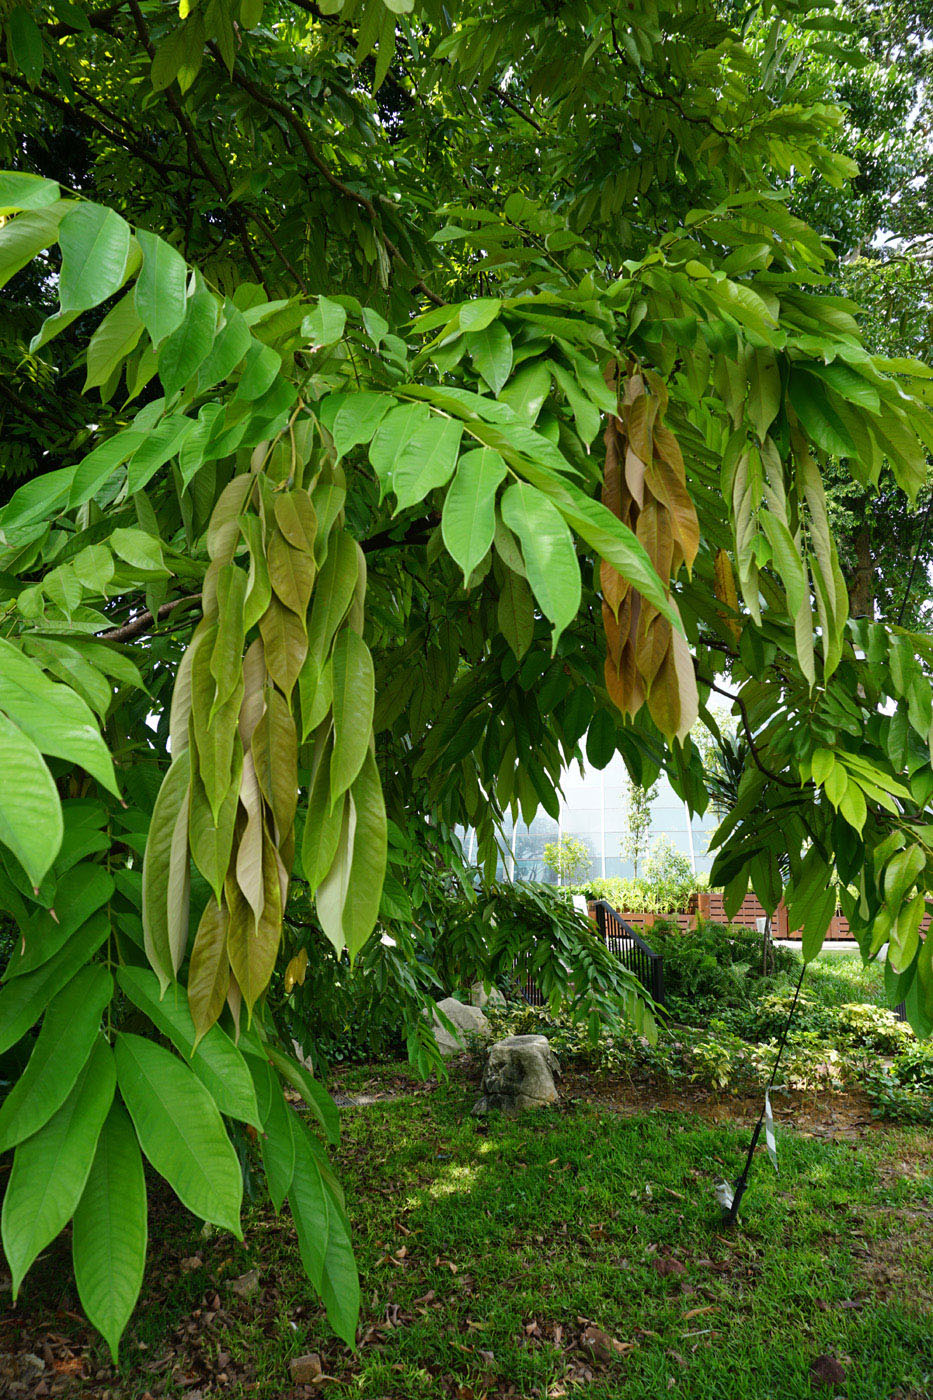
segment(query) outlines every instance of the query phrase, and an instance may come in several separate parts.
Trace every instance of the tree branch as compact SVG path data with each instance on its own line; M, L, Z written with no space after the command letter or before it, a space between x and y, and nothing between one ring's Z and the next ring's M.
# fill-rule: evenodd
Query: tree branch
M361 192L355 190L332 172L315 147L305 126L291 108L277 99L237 69L232 74L232 81L264 108L278 113L294 131L308 159L321 174L330 186L365 210L375 225L388 254L406 266L410 266L398 247L381 226L381 220L373 200ZM436 305L441 306L447 304L427 286L422 278L412 285Z
M126 623L97 635L99 640L119 643L129 641L145 633L158 622L169 616L178 608L187 603L200 602L201 592L167 602L160 606L155 615L148 609L138 614Z
M762 774L783 787L798 790L798 784L767 768L762 762L749 721L746 707L740 696L732 695L708 679L704 682L714 691L738 706L746 739L754 762Z

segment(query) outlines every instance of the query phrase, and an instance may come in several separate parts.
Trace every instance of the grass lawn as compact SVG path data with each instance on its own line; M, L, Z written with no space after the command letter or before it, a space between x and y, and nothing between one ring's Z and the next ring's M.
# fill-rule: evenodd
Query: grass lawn
M866 1003L888 1006L884 985L884 963L875 961L864 967L858 951L853 953L827 954L817 957L808 969L804 984L809 993L824 1005L835 1006L850 1003Z
M574 1080L560 1107L515 1120L470 1118L476 1086L462 1069L440 1086L415 1084L402 1067L348 1071L334 1088L377 1101L345 1109L338 1163L353 1220L364 1295L360 1348L355 1356L331 1337L301 1272L290 1222L256 1201L242 1246L218 1233L202 1239L195 1222L170 1201L152 1227L153 1244L142 1303L127 1333L118 1373L80 1319L54 1248L29 1279L17 1310L4 1309L0 1352L45 1356L44 1392L31 1385L22 1395L70 1393L134 1400L147 1396L282 1399L311 1396L471 1399L579 1396L594 1400L671 1396L694 1400L790 1400L817 1394L856 1400L928 1400L933 1394L933 1200L929 1130L878 1127L856 1101L831 1098L781 1114L779 1178L759 1155L738 1230L724 1233L711 1191L716 1180L737 1175L753 1104L653 1108L649 1097L603 1082L599 1100ZM319 1386L295 1386L289 1375L289 1359L318 1351L326 1378ZM810 1374L819 1357L838 1360L846 1377L825 1389ZM258 1269L258 1287L251 1297L238 1297L230 1281Z

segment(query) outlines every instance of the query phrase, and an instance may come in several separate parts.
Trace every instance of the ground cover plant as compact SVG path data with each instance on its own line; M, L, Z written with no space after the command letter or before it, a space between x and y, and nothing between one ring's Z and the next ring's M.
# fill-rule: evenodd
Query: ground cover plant
M583 1396L615 1400L670 1393L688 1400L801 1399L820 1392L820 1371L837 1378L832 1392L849 1400L922 1400L933 1382L930 1136L923 1128L876 1128L859 1104L824 1113L778 1107L780 1177L760 1155L736 1232L724 1233L712 1195L713 1181L735 1173L748 1137L752 1106L734 1118L689 1104L654 1108L649 1095L592 1098L582 1079L565 1081L563 1107L519 1120L470 1118L476 1086L457 1072L441 1086L413 1082L402 1066L342 1073L339 1090L369 1104L346 1108L337 1164L345 1184L365 1285L358 1354L335 1343L301 1273L291 1232L261 1199L248 1211L242 1246L159 1205L157 1255L117 1370L72 1313L74 1300L52 1254L29 1285L28 1308L7 1318L0 1350L43 1353L43 1338L53 1333L44 1379L71 1394L108 1394L116 1400L222 1394L233 1400L329 1395L394 1400ZM326 1381L314 1387L292 1382L289 1361L316 1352Z

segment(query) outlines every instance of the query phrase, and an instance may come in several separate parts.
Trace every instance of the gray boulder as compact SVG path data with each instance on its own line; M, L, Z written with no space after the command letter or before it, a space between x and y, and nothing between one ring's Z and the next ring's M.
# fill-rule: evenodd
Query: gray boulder
M491 1032L490 1023L479 1007L464 1004L451 996L438 1003L438 1008L455 1027L455 1033L451 1034L435 1014L433 1019L435 1040L442 1055L447 1058L460 1054L467 1048L467 1039L469 1035L490 1036Z
M487 994L483 982L477 982L472 985L470 990L471 1002L473 1006L481 1008L486 1006L501 1007L506 1006L506 999L500 990L493 985Z
M560 1067L545 1036L535 1034L508 1037L494 1044L489 1053L482 1080L482 1096L473 1109L474 1114L480 1115L494 1109L510 1114L556 1102L559 1097L553 1076L560 1076Z

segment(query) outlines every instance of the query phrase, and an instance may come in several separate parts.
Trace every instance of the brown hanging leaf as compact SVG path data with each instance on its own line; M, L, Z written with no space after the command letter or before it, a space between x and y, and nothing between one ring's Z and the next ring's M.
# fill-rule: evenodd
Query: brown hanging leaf
M224 1006L230 981L230 972L227 951L227 929L228 915L226 906L212 899L208 901L200 921L192 949L188 979L188 1001L198 1041L217 1020Z
M244 757L239 793L239 800L246 814L246 822L237 849L235 867L237 885L253 912L254 920L258 920L262 912L265 897L263 875L263 850L264 816L261 793L254 766L251 752L247 752Z
M274 816L279 841L292 829L297 803L298 785L297 764L298 750L296 730L290 707L277 689L270 687L266 711L256 727L252 739L252 755L260 789Z
M233 478L223 490L213 510L206 537L207 548L211 559L223 564L232 560L239 536L238 518L246 510L249 497L257 478L248 472Z
M317 529L317 517L310 496L302 489L294 489L287 492L275 494L273 509L276 523L281 533L291 546L303 552L309 553L313 550Z
M244 689L238 721L239 736L244 747L250 744L254 730L265 709L265 688L268 678L265 662L262 638L255 638L248 649L243 660L243 675Z
M738 599L735 581L730 558L726 551L720 547L715 556L714 563L714 588L716 597L729 611L724 617L725 623L736 645L738 645L740 634L740 628L737 616L738 612Z
M259 623L260 631L264 645L266 666L276 684L286 697L290 697L308 650L308 644L303 620L281 602L277 596L273 596L268 609Z
M254 920L253 911L236 886L228 883L227 892L230 904L227 946L231 968L249 1012L268 984L274 968L281 936L282 904L275 847L268 832L263 832L262 872L263 880L262 908L258 920Z
M303 624L311 597L317 567L312 554L293 547L277 529L272 532L267 551L267 561L272 589L281 602L301 619Z
M216 899L220 900L231 855L237 809L240 774L235 770L228 792L222 802L215 822L200 776L197 772L192 773L190 791L189 836L192 857L199 871L211 886Z
M164 778L155 802L143 861L142 884L142 915L145 951L150 964L158 976L163 992L173 979L175 970L169 927L167 895L179 816L187 800L190 769L190 752L186 747L174 759Z

